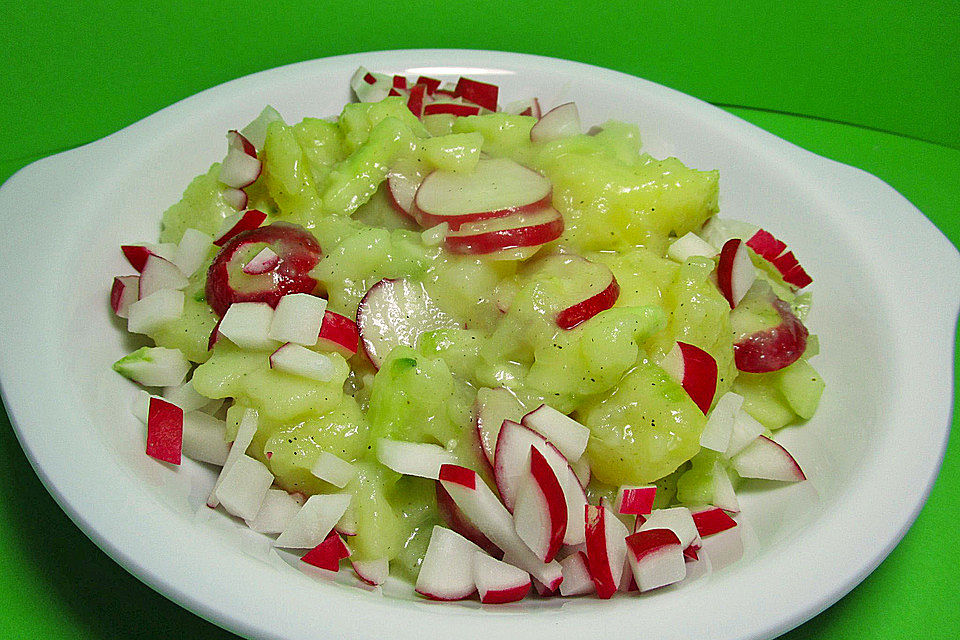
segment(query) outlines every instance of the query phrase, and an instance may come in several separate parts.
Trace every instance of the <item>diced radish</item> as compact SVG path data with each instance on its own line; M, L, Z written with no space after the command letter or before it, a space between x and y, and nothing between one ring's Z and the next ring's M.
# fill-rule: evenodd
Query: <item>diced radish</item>
M626 539L628 557L636 583L641 592L647 591L678 582L686 578L686 569L682 546L675 533L668 529L661 528L641 531L630 535Z
M259 415L257 411L252 409L247 409L242 416L235 439L231 446L226 460L206 503L209 508L216 508L219 504L217 492L230 468L240 456L243 456L250 445L257 430L259 422Z
M184 232L178 245L176 253L172 261L179 269L184 276L191 277L206 259L212 248L212 237L196 229L188 228Z
M336 374L336 365L328 355L314 351L300 345L288 342L278 348L270 355L269 362L272 369L323 382L331 381Z
M530 458L528 471L522 475L513 512L513 520L517 534L542 562L552 561L563 543L568 519L565 496L559 480L550 465L534 445L529 450Z
M392 87L396 89L403 90L407 90L407 81L406 76L394 75L392 81Z
M214 417L201 411L196 410L184 413L183 420L183 437L182 450L184 455L196 461L209 463L221 466L225 464L230 448L224 438L226 425L224 421Z
M177 405L186 412L197 411L213 401L211 399L198 393L194 388L190 380L179 385L174 385L165 387L162 394L165 399Z
M381 438L376 442L376 451L377 459L385 466L400 474L435 479L439 477L440 467L445 464L453 464L457 463L457 457L452 453L437 445L425 443L404 442Z
M393 85L392 81L392 77L377 73L373 73L362 67L359 67L350 80L350 85L360 102L379 102L388 96Z
M273 483L274 477L263 463L247 455L241 455L227 468L225 468L219 486L216 490L217 498L227 512L235 516L245 519L252 519L256 517L267 491Z
M232 130L227 133L228 143L228 151L220 167L219 181L229 187L241 189L255 182L260 175L262 167L261 161L257 157L256 150L252 144L239 132Z
M559 328L567 330L572 329L601 312L613 307L619 297L620 289L618 282L611 272L609 283L606 287L590 297L562 310L557 316L556 321Z
M444 488L464 514L488 539L504 551L505 555L509 555L515 565L534 576L550 589L555 589L561 578L559 562L542 563L526 546L516 533L511 515L490 489L475 472L455 465L442 465L439 479Z
M372 286L360 302L357 315L360 334L368 359L378 368L392 349L399 345L415 346L417 337L424 332L442 328L454 328L460 325L440 309L427 294L421 283L405 279L384 279Z
M357 468L352 464L327 451L322 451L317 458L311 468L312 475L339 488L343 488L356 477L357 472Z
M562 215L555 209L549 206L532 212L516 213L508 216L463 223L458 231L448 233L445 239L445 247L452 253L466 255L489 254L508 249L523 248L538 246L557 240L562 234L564 229L564 221Z
M718 370L715 359L707 352L694 345L682 342L677 342L672 350L667 354L659 364L668 374L680 383L694 402L704 414L708 412L717 388Z
M492 556L499 558L503 557L503 552L486 537L467 517L459 508L447 491L443 488L443 484L438 482L436 486L436 494L438 510L442 521L450 528L472 542Z
M531 586L531 579L529 574L521 569L493 558L478 550L474 554L474 579L481 603L486 604L500 604L514 602L521 600L528 594Z
M159 397L150 394L146 390L139 390L131 404L130 408L131 412L142 424L146 425L148 418L150 400L154 397Z
M499 432L494 462L494 475L499 492L507 509L513 510L519 486L519 480L528 469L529 452L532 445L544 456L560 482L567 505L567 527L563 543L573 545L581 543L584 539L583 520L580 516L587 501L585 492L566 460L555 447L538 434L520 424L505 420Z
M699 544L700 540L696 526L689 508L680 506L670 508L654 510L635 530L642 531L653 529L669 529L675 533L684 549L693 544Z
M743 477L794 482L806 480L806 476L793 456L781 445L767 437L761 435L749 445L731 459L732 465L739 475Z
M482 552L475 544L453 531L437 525L433 528L427 550L422 563L416 583L416 591L422 595L435 600L460 600L471 596L476 590L474 575L475 554Z
M365 583L372 586L378 586L383 584L389 576L389 561L384 558L363 561L353 560L351 562L353 570L359 579Z
M114 369L122 375L144 386L155 386L159 387L177 385L183 381L191 366L189 362L178 349L172 349L161 347L144 347L118 360L114 365Z
M224 219L212 244L222 247L230 241L235 236L242 232L258 228L266 219L266 214L258 210L251 209L233 215Z
M579 460L586 448L590 433L588 428L564 414L543 403L538 408L523 416L520 422L524 426L538 433L557 448L560 453L569 461Z
M491 84L460 77L455 88L455 94L463 99L473 103L491 111L497 111L498 91L498 86Z
M314 547L324 540L344 514L353 497L349 494L317 494L310 497L297 513L277 539L275 543L275 547L309 549Z
M425 85L427 93L432 95L441 85L441 81L436 79L424 76L419 76L415 84L418 85Z
M667 250L668 257L680 263L685 263L689 258L697 256L709 258L713 258L717 253L717 249L697 235L692 232L688 233L674 241Z
M617 591L622 575L622 570L626 557L626 546L625 539L628 534L626 527L611 511L602 506L585 505L585 530L586 552L590 576L594 583L598 597L608 599Z
M341 559L348 558L351 554L350 550L345 544L340 536L334 531L330 531L326 538L319 544L303 556L301 560L316 567L330 571L337 572L339 569L339 563Z
M717 281L718 287L732 309L739 304L756 279L756 269L751 260L745 244L739 239L731 239L724 244L721 250L717 270Z
M316 347L324 351L333 351L348 359L356 353L359 345L359 331L356 323L351 319L336 313L325 310Z
M265 534L280 534L287 526L300 509L303 503L302 499L283 490L277 489L269 489L265 495L259 510L254 518L246 521L247 526L254 531Z
M242 211L247 208L249 200L247 193L243 190L225 186L221 190L221 194L225 201L232 207L238 211Z
M189 281L175 264L165 259L151 254L147 259L141 273L139 285L139 298L143 299L158 291L165 289L181 290L189 285Z
M786 250L787 245L763 229L759 229L746 241L746 245L752 249L760 256L768 261L772 261L781 255Z
M493 465L498 435L501 427L505 419L518 423L524 414L525 409L513 392L503 387L489 388L482 387L478 390L476 403L474 409L479 440L489 463Z
M149 245L139 245L125 245L121 246L122 252L132 267L138 272L142 272L147 260L152 255L172 261L176 251L176 245L171 244Z
M269 337L269 331L274 315L274 311L269 304L256 302L244 302L231 305L223 317L218 327L219 334L225 337L242 349L257 350L268 350L275 349L278 343Z
M545 113L532 128L530 132L531 141L535 143L544 143L568 137L582 133L579 111L575 103L570 102L558 106Z
M392 167L387 179L387 189L391 203L395 210L414 220L414 202L417 191L423 179L422 169L414 163L405 163L401 161Z
M703 538L737 526L737 522L732 518L721 508L714 506L710 506L693 512L692 516L699 534Z
M267 105L258 116L239 132L257 149L261 149L264 147L267 130L270 124L277 121L283 122L283 118L279 112L271 106Z
M418 83L411 88L408 96L407 105L409 109L415 116L419 118L423 116L424 105L427 88L425 84Z
M281 342L288 342L311 347L317 343L324 318L328 300L320 297L305 293L294 293L282 296L276 307L270 326L268 335L272 339Z
M280 261L279 257L270 247L266 247L242 267L242 272L251 275L260 275L271 271L276 268Z
M739 503L732 483L726 469L722 463L717 461L714 466L712 473L713 503L718 507L730 512L735 513L740 511Z
M764 426L742 409L736 413L729 445L724 453L725 458L731 458L740 452L747 446L756 440L764 431Z
M522 100L509 103L501 110L507 114L531 116L539 119L542 114L538 99L534 98L528 100Z
M559 588L561 595L566 596L584 595L595 591L595 587L588 568L587 555L581 551L577 551L560 561L562 572L562 581Z
M589 458L586 453L577 461L570 463L571 468L580 484L584 488L589 485L591 478L591 467Z
M686 562L695 562L699 560L699 553L701 547L697 545L691 545L682 551L684 560Z
M149 410L147 424L147 430L146 453L152 457L178 466L181 461L184 415L181 408L160 398L152 397L149 403Z
M124 318L128 318L130 306L139 299L139 276L130 275L132 276L125 276L115 277L111 291L111 306L115 314L119 317Z
M619 488L617 496L615 509L617 513L637 515L646 515L651 513L656 493L656 485L648 485L646 486L623 486Z
M729 446L734 427L736 416L740 412L744 398L733 392L726 392L718 401L708 416L707 422L701 435L700 442L702 447L719 452L725 452Z
M454 101L435 101L424 105L423 110L423 115L449 114L462 117L478 115L481 109L478 106L466 104Z

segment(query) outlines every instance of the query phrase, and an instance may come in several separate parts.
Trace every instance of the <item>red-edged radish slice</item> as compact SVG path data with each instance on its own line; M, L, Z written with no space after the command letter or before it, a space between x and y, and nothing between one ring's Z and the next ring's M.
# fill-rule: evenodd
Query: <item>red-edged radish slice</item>
M761 257L771 262L781 255L786 250L787 245L763 229L759 229L746 241L746 245L752 249Z
M695 562L699 560L699 553L701 547L697 545L691 545L684 549L683 552L684 562Z
M556 321L559 328L567 330L572 329L601 312L614 306L620 294L620 286L611 271L611 279L605 288L594 295L576 304L561 311L558 315Z
M442 483L437 482L436 487L437 505L442 521L450 528L466 538L491 555L498 558L502 557L503 552L486 537L478 528L474 526L460 509L449 494L443 487Z
M247 455L241 455L224 471L220 485L217 489L217 498L226 511L230 514L246 520L255 518L260 509L265 496L274 480L273 476L264 464Z
M177 249L177 245L170 243L148 245L144 244L128 245L122 245L121 250L130 265L138 272L142 272L148 258L152 255L171 261L174 259Z
M280 261L279 257L270 247L266 247L242 267L242 272L249 275L259 275L267 273L271 271L277 267Z
M718 253L716 248L692 232L688 233L674 241L667 250L667 256L676 261L684 264L689 258L697 256L708 258L713 258Z
M627 558L631 566L636 584L641 592L648 591L681 581L686 577L686 568L682 545L673 531L663 528L640 531L625 538L628 551Z
M423 105L423 115L449 114L462 117L478 115L480 111L480 107L473 105L450 101L436 101Z
M699 534L703 538L737 526L737 522L732 518L721 508L714 506L709 506L693 512L692 516Z
M548 562L554 559L562 544L566 531L567 519L566 499L559 480L547 461L535 447L531 445L530 454L529 472L522 475L513 512L513 519L516 531L519 536L541 561Z
M424 178L415 195L416 216L423 227L431 227L446 221L452 230L457 231L463 223L507 216L525 211L538 210L549 204L552 187L550 181L537 172L506 158L481 158L472 172L434 171Z
M255 410L247 409L242 416L235 439L230 448L227 458L211 492L207 500L207 507L216 508L220 503L217 493L227 473L236 460L243 456L250 445L257 430L259 422L259 413Z
M283 118L279 112L271 106L267 105L258 116L239 132L257 149L262 149L264 145L268 127L272 123L278 121L283 123Z
M588 562L586 554L581 551L577 551L560 561L563 579L559 589L561 595L566 596L584 595L595 592L595 587L588 568Z
M246 521L247 526L254 531L265 534L280 534L287 526L300 509L303 503L302 498L279 489L269 489L265 495L259 510L254 518Z
M483 387L478 390L475 408L476 424L479 440L489 463L493 465L498 435L501 427L505 419L518 423L524 414L525 409L514 393L506 388L487 388Z
M743 403L743 397L733 392L727 392L719 399L714 407L710 412L700 439L701 446L710 450L720 452L725 452L729 446L736 417L740 411Z
M269 329L268 336L272 339L281 342L288 342L310 347L317 343L324 318L327 304L327 300L307 293L294 293L285 295L281 298L275 309Z
M326 451L322 451L317 458L310 470L312 475L339 488L343 488L357 476L357 468L349 462L333 454Z
M712 479L713 503L718 507L732 513L736 513L740 511L739 501L738 501L735 490L725 467L721 462L717 461L712 471Z
M196 229L189 228L184 231L172 261L186 277L192 276L208 257L212 248L212 237Z
M379 558L377 559L361 561L353 560L351 562L352 567L357 577L365 583L371 586L378 586L383 584L389 576L389 561L385 558Z
M255 147L241 134L234 130L230 130L227 135L228 141L228 151L220 167L219 181L231 188L241 189L254 183L260 175L262 168L262 162L258 159Z
M242 349L255 350L271 350L277 348L278 342L269 338L269 330L274 314L274 310L269 304L260 302L243 302L233 304L228 308L219 325L218 332Z
M610 511L603 506L587 505L585 509L585 530L586 552L589 571L598 596L602 599L608 599L617 591L623 572L623 566L626 559L626 546L625 539L629 533L621 521Z
M669 529L675 533L684 549L693 544L700 544L700 539L690 508L679 506L669 508L653 510L650 515L646 516L644 521L636 527L636 531L643 531L653 529Z
M581 544L584 539L583 520L580 515L587 502L586 494L569 464L556 448L537 433L517 423L505 420L499 432L493 467L495 480L503 502L509 510L513 510L519 488L519 480L528 469L529 450L533 446L542 454L554 472L561 484L567 505L567 527L564 537L564 543L570 545Z
M212 350L221 337L220 334L219 329L223 319L221 316L217 321L208 339L208 351Z
M553 591L562 579L559 563L555 561L544 563L529 549L516 533L511 515L490 489L474 471L454 465L442 465L440 473L439 481L469 521L475 526L494 544L504 551L505 556L511 557L511 563L528 572Z
M229 453L229 445L224 439L226 425L224 421L201 411L197 410L183 413L182 451L184 455L196 461L223 466Z
M323 541L300 558L304 562L322 569L335 572L339 571L340 560L350 557L351 553L349 549L336 531L331 531Z
M729 444L723 455L727 458L731 458L740 452L759 437L765 431L764 426L742 409L735 414L733 427Z
M143 347L114 363L114 369L122 375L144 386L170 386L180 384L192 366L178 349L172 349L161 347Z
M491 111L497 111L498 93L499 90L497 85L477 81L462 77L460 77L454 91L457 96Z
M443 464L454 464L458 461L456 455L437 445L426 443L404 442L381 438L376 442L376 457L385 466L400 474L434 479L438 479L440 468Z
M290 374L323 382L327 382L333 379L337 371L336 365L327 354L319 353L297 344L291 343L286 343L274 351L269 358L270 368Z
M424 115L424 107L425 99L428 87L424 84L418 83L411 88L408 96L407 105L409 109L418 119Z
M442 84L440 80L429 77L423 76L419 76L416 81L415 85L424 85L428 94L432 95Z
M448 233L445 239L445 247L452 253L465 255L490 254L508 249L535 247L557 240L563 234L564 222L562 215L553 207L546 207L530 213L519 213L497 218L465 223L461 225L459 230Z
M647 485L645 486L623 486L619 488L615 506L616 512L623 514L640 515L646 515L651 513L656 493L656 485Z
M350 80L350 85L354 92L360 102L379 102L388 96L393 86L392 77L377 73L373 73L362 67L359 67Z
M716 392L718 377L718 368L715 360L710 354L696 346L686 343L678 342L670 352L661 361L660 366L672 377L680 383L694 402L704 414L708 412Z
M167 289L181 290L189 286L189 281L175 264L163 258L151 254L146 261L140 276L139 287L139 298L143 299L160 290Z
M538 433L557 448L561 455L569 461L575 461L580 459L586 448L590 433L588 428L564 414L543 403L536 409L524 415L520 421L522 425Z
M128 318L129 309L131 305L139 299L139 276L132 275L115 277L112 287L110 296L111 306L116 316L123 318Z
M242 232L258 228L266 219L266 214L258 210L253 209L240 212L224 219L213 243L214 245L223 247L235 236Z
M359 304L357 318L361 340L368 357L377 369L392 349L399 345L415 346L417 337L422 333L437 329L459 327L458 323L439 308L429 296L421 283L405 279L384 279L372 286L367 292Z
M352 496L348 494L318 494L310 497L297 513L277 539L275 543L275 547L308 549L314 547L324 540L341 518L350 504Z
M481 603L486 604L503 604L521 600L529 593L531 585L531 579L528 573L514 566L491 557L478 550L474 555L474 578Z
M544 143L580 134L582 133L579 111L575 103L570 102L558 106L545 113L532 128L530 132L530 140L535 143Z
M152 397L149 403L149 410L147 424L147 430L146 453L152 457L178 466L181 461L183 430L183 410L174 404L160 398Z
M426 553L421 565L415 588L418 593L432 599L445 601L460 600L470 597L476 590L474 575L475 554L482 552L475 544L453 531L437 525L433 529Z
M415 219L414 202L417 192L423 180L423 176L419 167L411 163L399 163L393 167L387 177L387 188L391 203L395 210L411 219Z
M324 314L316 346L321 350L335 352L347 359L356 354L359 344L359 331L356 323L349 318L327 310Z
M238 211L242 211L246 209L249 202L249 198L247 194L244 190L225 186L221 191L221 194L225 201L232 207Z
M739 304L756 279L756 269L751 260L745 244L740 239L736 238L726 241L721 250L717 268L717 283L720 291L732 309Z
M806 480L806 476L793 456L780 444L765 436L761 435L739 453L730 460L734 469L742 477L795 482Z

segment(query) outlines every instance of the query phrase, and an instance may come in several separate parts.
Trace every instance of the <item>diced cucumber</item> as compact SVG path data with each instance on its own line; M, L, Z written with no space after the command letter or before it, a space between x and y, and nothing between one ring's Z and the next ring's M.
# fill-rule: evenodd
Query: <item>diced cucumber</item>
M775 384L795 413L803 419L809 419L814 415L825 387L825 383L816 370L803 358L793 364L779 371L774 374Z
M266 186L269 194L285 214L292 212L295 216L283 216L292 221L306 226L311 217L318 215L321 204L317 183L306 155L298 142L293 128L280 121L275 121L268 126L265 144L259 155L262 162L262 174L258 182L263 182Z
M232 215L236 214L236 210L222 197L223 186L219 183L218 178L220 169L219 164L214 164L208 172L195 178L186 189L180 201L172 206L163 214L160 241L164 243L178 243L187 228L193 228L212 236L217 233L223 220Z
M784 396L769 374L756 374L740 373L733 384L732 390L745 398L742 409L768 429L775 430L793 422L797 417Z
M489 114L456 118L452 125L453 133L480 133L483 139L483 150L492 156L510 158L522 164L528 164L533 150L530 140L530 130L538 119L528 116L513 115L502 113Z
M480 158L481 147L484 140L480 133L469 133L451 134L439 137L427 138L421 142L426 159L439 170L458 172L469 172L475 168Z

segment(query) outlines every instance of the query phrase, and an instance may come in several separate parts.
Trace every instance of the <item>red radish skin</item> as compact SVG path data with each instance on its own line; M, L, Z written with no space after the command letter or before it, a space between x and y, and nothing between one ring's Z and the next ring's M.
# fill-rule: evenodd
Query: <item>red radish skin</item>
M515 602L523 599L530 592L531 583L529 582L524 585L508 589L487 591L481 597L481 604L503 604Z
M616 278L612 277L610 284L602 291L583 301L560 312L557 317L557 325L562 329L567 330L572 329L603 311L612 308L618 299L620 292L620 288Z
M497 111L498 93L498 86L461 77L458 81L454 91L455 95L491 111Z
M120 276L115 278L111 290L111 308L118 317L127 318L129 306L139 299L139 276Z
M760 256L774 265L783 277L784 281L802 289L812 283L812 279L801 266L792 252L784 253L788 246L765 230L759 229L750 239L746 241L746 245L752 249Z
M692 516L700 536L703 537L715 534L732 528L737 526L737 522L732 518L723 510L717 507L712 507L694 512L693 511Z
M585 508L586 554L591 577L594 583L597 594L601 599L609 599L618 589L618 579L621 575L622 569L616 558L612 558L608 545L609 537L606 529L614 523L608 520L607 512L604 507L587 504ZM611 513L611 518L616 519ZM621 556L620 562L624 561Z
M423 115L450 114L455 116L462 117L478 115L480 108L476 106L451 102L434 102L423 106Z
M301 558L302 562L333 572L339 572L339 561L348 557L352 554L339 535L335 531L331 531L325 539Z
M716 273L718 288L732 309L736 307L752 284L756 277L755 269L750 259L744 244L739 238L727 240L721 250Z
M649 529L632 534L626 537L629 561L637 584L641 591L649 591L681 580L686 576L685 560L679 539L675 533L668 529Z
M678 342L682 355L684 364L682 385L700 409L704 414L708 412L716 391L718 375L718 368L715 359L707 352L691 344Z
M656 494L656 485L649 485L638 487L620 487L616 503L616 511L622 514L639 515L646 515L651 513L652 508Z
M234 224L222 232L213 242L214 245L222 247L239 234L246 231L258 228L266 219L266 214L258 210L252 209L239 214Z
M407 81L405 77L398 75L393 75L392 85L395 89L406 90L407 88Z
M418 119L424 115L424 105L427 89L427 85L418 83L411 90L407 101L407 105L409 109Z
M771 261L782 254L788 246L763 229L759 229L751 238L746 241L746 245L752 249L759 255L765 259Z
M780 444L762 435L732 458L732 467L743 477L792 482L806 481L806 476L796 459Z
M320 330L317 346L321 349L338 352L346 359L356 354L359 346L359 331L356 323L351 319L331 311L325 311Z
M453 483L472 490L476 489L477 476L475 472L457 465L444 464L440 469L439 480Z
M236 130L229 130L227 135L228 137L228 144L238 147L247 155L253 158L257 158L257 152L255 147L246 137Z
M556 240L564 233L564 219L554 208L547 208L528 218L524 216L512 216L505 223L517 225L477 234L461 234L451 233L447 235L444 242L447 249L452 253L464 255L493 253L504 249L542 245ZM530 223L524 221L535 217L537 221Z
M212 350L219 339L220 335L219 329L223 318L220 317L211 332L210 336L208 340L208 351Z
M183 410L176 405L156 397L150 397L147 426L146 454L155 458L176 465L181 464L183 429Z
M734 344L735 363L738 370L750 373L767 373L782 369L796 362L806 350L808 330L790 308L789 304L779 298L772 300L772 305L781 317L781 323L774 327L756 332L738 340Z
M122 245L121 250L131 266L138 272L142 272L147 260L150 255L156 255L147 247L140 245Z
M562 545L566 531L567 519L567 508L563 490L555 473L543 456L535 447L531 446L530 451L530 475L542 497L547 509L545 520L540 513L537 519L541 524L546 520L548 533L547 542L542 554L540 549L531 548L544 563L553 560ZM525 540L529 547L531 541ZM522 532L518 526L518 533ZM517 517L515 510L515 522Z
M503 552L466 518L466 517L440 482L436 483L436 491L438 508L441 518L449 528L472 542L492 556L498 558L502 557Z
M377 559L379 560L361 561L351 561L352 567L357 577L363 582L371 586L378 586L384 583L389 575L389 562L385 559Z
M700 550L700 547L696 545L691 545L683 550L683 554L685 561L694 562L698 561L699 559L698 551Z
M423 76L419 76L416 81L416 85L424 85L426 88L426 93L432 95L441 85L441 81L430 77Z

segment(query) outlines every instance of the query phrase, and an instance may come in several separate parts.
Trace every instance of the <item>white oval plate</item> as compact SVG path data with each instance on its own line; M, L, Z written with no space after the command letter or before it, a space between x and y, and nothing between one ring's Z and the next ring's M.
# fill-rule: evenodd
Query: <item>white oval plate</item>
M635 77L568 61L496 52L423 50L360 54L300 63L239 79L191 97L98 142L39 161L16 174L0 190L4 233L0 242L3 343L0 360L4 398L22 444L43 482L73 520L110 556L152 587L196 613L246 637L285 640L330 637L411 639L517 637L546 639L594 637L600 628L610 640L638 637L728 640L771 638L816 615L856 585L891 551L914 520L937 473L949 432L954 324L960 298L960 260L955 249L916 208L887 185L862 171L815 156L703 102ZM107 296L112 277L129 271L118 249L120 243L155 239L161 212L176 200L190 179L224 156L224 131L246 124L269 102L289 120L338 113L349 97L348 79L360 64L379 71L453 79L460 74L500 84L504 101L537 95L547 107L575 99L586 127L610 118L640 123L647 152L677 156L690 166L721 169L721 215L757 222L787 241L813 276L816 302L809 325L824 346L815 363L829 385L812 422L777 434L799 460L811 481L792 486L755 486L742 495L742 558L721 569L718 554L697 565L683 584L645 595L598 599L536 600L502 607L424 602L396 583L383 592L358 589L347 571L334 580L298 569L296 559L270 550L267 539L203 505L214 471L188 462L176 471L143 455L144 431L128 410L136 389L110 370L111 363L134 346L109 311Z

